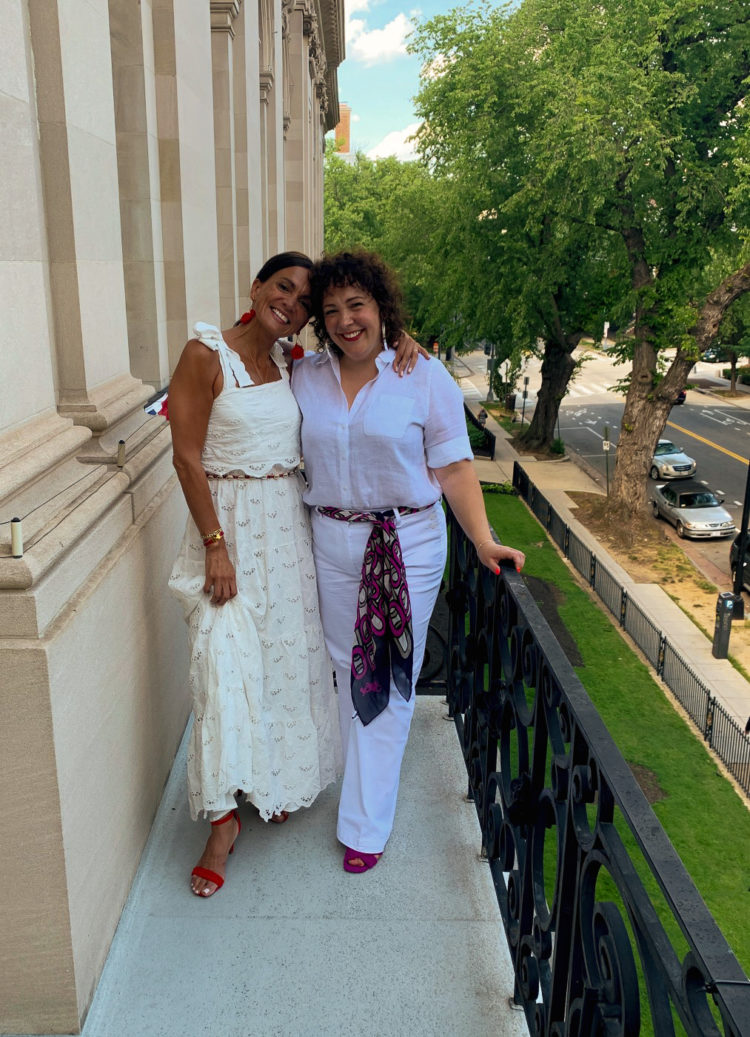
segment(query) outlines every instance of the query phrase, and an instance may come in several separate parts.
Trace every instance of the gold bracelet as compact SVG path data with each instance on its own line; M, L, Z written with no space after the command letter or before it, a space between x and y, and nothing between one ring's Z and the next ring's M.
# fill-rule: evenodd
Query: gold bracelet
M476 546L475 549L478 555L480 550L485 544L490 543L495 543L494 538L486 539Z
M208 533L201 534L204 547L208 547L224 539L224 531L220 528Z

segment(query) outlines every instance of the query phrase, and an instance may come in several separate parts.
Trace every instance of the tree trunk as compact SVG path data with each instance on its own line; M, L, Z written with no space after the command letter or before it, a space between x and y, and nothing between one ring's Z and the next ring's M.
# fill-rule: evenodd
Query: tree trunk
M628 392L617 450L614 478L610 495L610 509L624 519L634 518L646 509L648 492L647 475L654 448L662 432L676 395L685 385L694 361L679 350L662 380L655 386L656 354L649 340L649 329L641 314L636 315L636 339L630 388ZM717 336L721 321L729 305L739 296L750 290L750 262L728 277L707 297L693 331L696 344L701 353L713 343Z
M520 438L525 446L534 449L549 449L556 437L555 428L561 400L566 394L568 385L576 366L571 354L578 340L578 336L572 344L566 343L564 347L557 341L546 341L541 371L541 384L533 417L528 429L521 433Z
M647 504L649 467L655 446L663 430L674 399L681 386L665 395L664 385L666 378L660 383L658 397L654 391L652 377L648 376L640 380L633 376L628 393L617 448L615 470L610 493L610 508L626 521L645 511ZM691 365L689 361L682 361L683 384ZM678 376L673 364L669 371L670 383L677 382ZM634 360L634 376L637 365ZM641 365L641 373L647 373Z
M699 318L693 331L698 348L701 353L713 343L716 337L723 317L730 304L738 297L750 290L750 263L748 263L727 277L707 298L699 314Z

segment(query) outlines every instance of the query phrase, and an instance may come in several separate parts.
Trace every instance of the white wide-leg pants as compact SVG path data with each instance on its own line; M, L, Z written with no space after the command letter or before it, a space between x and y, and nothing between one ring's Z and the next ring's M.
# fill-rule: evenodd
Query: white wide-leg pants
M416 684L424 654L428 626L434 607L446 561L446 524L439 500L433 507L413 515L397 516L397 526L410 594L414 641L412 696L407 703L391 682L389 703L385 710L365 727L354 713L350 690L351 659L358 592L365 547L372 528L370 523L351 523L325 517L312 510L313 546L324 635L336 672L345 763L336 836L346 846L369 854L383 851L393 826L401 766L415 704Z

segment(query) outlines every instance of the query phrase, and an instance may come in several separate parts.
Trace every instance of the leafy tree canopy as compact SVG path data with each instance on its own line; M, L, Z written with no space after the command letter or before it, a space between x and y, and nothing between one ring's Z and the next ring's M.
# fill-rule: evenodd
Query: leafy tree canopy
M746 232L749 168L746 96L750 37L748 0L600 0L525 0L518 9L482 13L467 7L424 24L413 42L426 67L417 109L424 120L419 147L436 174L461 183L474 208L474 239L483 235L492 278L515 333L536 332L545 342L545 361L558 354L605 316L621 327L626 314L635 314L634 336L621 341L621 353L633 360L613 494L631 512L644 502L647 458L664 425L671 402L700 351L713 340L726 307L750 286ZM571 363L550 366L549 397L558 398L568 382ZM662 379L658 354L668 348L675 351Z

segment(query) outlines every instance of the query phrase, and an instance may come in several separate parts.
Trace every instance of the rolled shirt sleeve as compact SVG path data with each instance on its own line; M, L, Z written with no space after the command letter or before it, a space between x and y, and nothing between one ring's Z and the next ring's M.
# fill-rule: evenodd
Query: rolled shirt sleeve
M430 377L429 402L425 419L425 451L427 466L432 469L440 468L464 459L472 459L473 455L469 441L463 403L463 396L458 386L440 362L431 361L428 365Z

